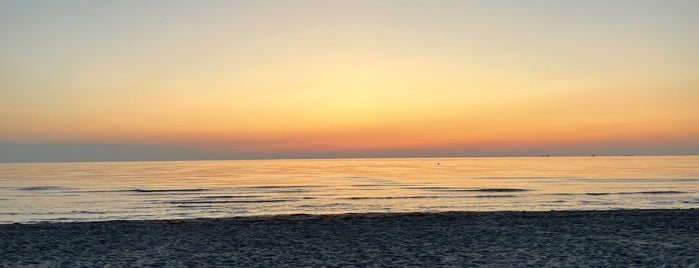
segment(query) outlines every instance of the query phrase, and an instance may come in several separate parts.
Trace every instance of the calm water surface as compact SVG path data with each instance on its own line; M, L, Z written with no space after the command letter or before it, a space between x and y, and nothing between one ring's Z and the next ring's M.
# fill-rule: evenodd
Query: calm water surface
M279 160L145 162L0 164L0 223L50 221L84 221L130 219L162 219L242 216L303 213L318 214L358 212L390 212L607 209L636 208L699 208L699 156L640 157L469 158L371 159Z

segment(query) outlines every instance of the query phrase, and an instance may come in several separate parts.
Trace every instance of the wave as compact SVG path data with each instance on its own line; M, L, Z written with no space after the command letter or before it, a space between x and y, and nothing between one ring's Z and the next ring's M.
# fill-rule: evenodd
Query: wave
M103 214L107 214L111 212L99 211L72 211L69 213L74 214L87 214L94 215Z
M381 191L385 190L385 189L378 187L363 187L359 190L364 191ZM336 189L332 189L332 191L356 191L359 189L353 188L334 188Z
M198 192L207 191L211 189L197 188L193 188L191 189L138 189L122 190L125 191L129 192L148 193L154 193L173 192Z
M684 194L689 192L679 191L675 191L669 190L671 191L650 191L632 192L621 192L617 194Z
M656 182L660 181L677 182L695 182L699 181L699 178L579 178L581 177L576 178L567 178L567 180L582 181L606 182Z
M426 196L397 196L375 197L358 197L336 198L342 200L378 200L401 199L441 199L462 198L504 198L521 197L518 195L486 195L464 196L455 196L433 195L428 195Z
M520 197L522 196L516 195L478 195L476 196L472 196L475 198L509 198Z
M343 207L350 206L350 204L348 203L331 203L329 204L315 204L311 205L307 204L296 206L299 208L330 208Z
M638 192L609 192L589 193L585 193L585 195L599 196L606 195L652 195L673 194L684 194L689 192L677 191L640 191Z
M448 192L518 192L533 191L532 189L512 188L462 188L440 187L406 187L406 189L413 189L433 191Z
M59 186L33 186L31 187L17 188L17 190L28 191L40 191L59 190L74 190L74 188Z
M274 191L274 193L304 193L311 192L311 190L301 189L294 189L296 190L291 189L293 190L284 190Z
M28 215L68 215L79 214L88 215L86 214L95 215L108 214L113 212L103 211L81 211L75 210L73 211L69 211L65 212L61 211L45 212L33 212L17 213L13 212L7 213L0 213L0 215L19 215L23 214Z
M356 184L354 185L350 185L353 187L381 187L392 186L396 186L393 184Z
M203 196L195 197L193 198L206 199L228 199L247 198L256 198L267 197L263 195L211 195L209 196Z
M217 204L240 203L268 203L291 202L300 200L298 199L268 199L266 200L213 200L209 201L193 200L168 201L165 203L176 204Z
M469 190L467 191L480 192L517 192L534 191L530 189L509 188L482 188L480 189L475 189Z
M595 196L618 195L654 195L677 194L686 194L692 192L679 191L670 190L666 191L648 191L626 192L601 192L577 193L560 193L544 194L542 195L563 196L577 196L582 195Z
M208 205L178 205L177 208L202 208L200 209L207 208L213 208L216 206Z
M676 202L674 201L664 201L658 200L660 201L653 201L652 203L655 205L668 205L673 204Z
M190 189L186 188L184 189L122 189L100 190L95 190L75 191L75 193L127 193L156 195L160 193L164 194L173 193L178 193L183 195L189 193L193 194L198 192L209 191L213 189L197 188L192 188Z
M466 178L468 179L489 180L543 180L548 180L569 179L575 179L580 177L564 177L554 176L550 177L546 176L520 176L522 177L516 176L507 176L503 177L480 177Z
M399 199L428 199L445 198L445 196L388 196L384 197L354 197L338 198L336 199L345 200L378 200Z
M618 203L613 202L609 202L593 200L582 200L577 203L588 205L615 205Z
M325 187L327 186L313 185L264 185L262 186L258 186L240 187L238 188L255 189L285 189L304 188L318 188Z

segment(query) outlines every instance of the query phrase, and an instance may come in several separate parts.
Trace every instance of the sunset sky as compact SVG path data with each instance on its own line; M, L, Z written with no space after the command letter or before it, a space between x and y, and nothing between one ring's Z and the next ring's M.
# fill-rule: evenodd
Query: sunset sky
M169 160L167 149L183 150L181 158L231 158L445 156L633 154L699 154L699 1L182 1L5 1L0 1L0 144L0 160L26 154L27 147L40 152L43 145L59 151L95 146L108 155L111 147L133 148L123 159L138 159L139 151L165 150L158 154Z

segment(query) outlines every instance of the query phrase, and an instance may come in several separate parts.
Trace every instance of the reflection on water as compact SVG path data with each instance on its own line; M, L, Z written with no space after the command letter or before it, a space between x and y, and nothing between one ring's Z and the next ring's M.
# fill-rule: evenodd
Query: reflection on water
M217 217L303 213L317 214L359 212L535 210L647 208L699 208L699 157L695 156L660 157L467 158L374 159L274 160L150 162L1 164L0 169L0 223L44 221L73 221Z

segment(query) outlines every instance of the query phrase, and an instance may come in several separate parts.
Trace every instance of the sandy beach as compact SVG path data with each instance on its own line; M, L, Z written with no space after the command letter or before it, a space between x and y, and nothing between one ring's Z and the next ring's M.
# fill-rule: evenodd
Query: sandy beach
M18 224L0 225L0 267L69 267L92 266L118 267L149 266L172 267L216 266L239 267L451 267L474 266L507 267L554 267L565 266L610 267L628 266L643 267L699 267L699 209L684 210L553 211L549 212L468 212L322 215L301 215L185 220Z

